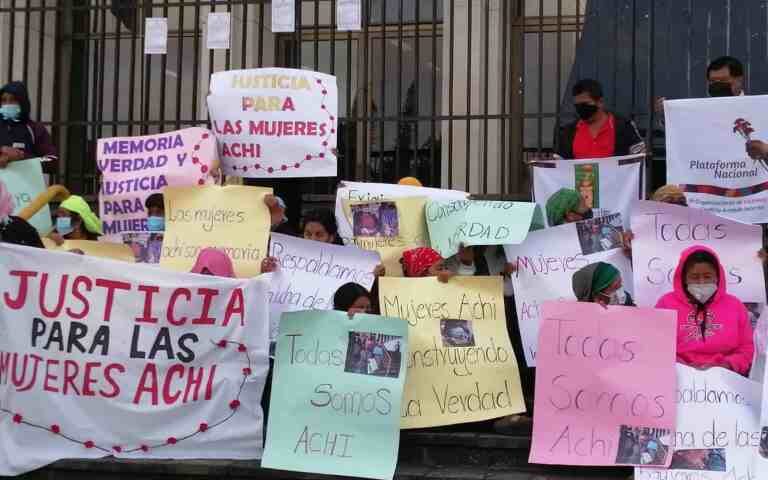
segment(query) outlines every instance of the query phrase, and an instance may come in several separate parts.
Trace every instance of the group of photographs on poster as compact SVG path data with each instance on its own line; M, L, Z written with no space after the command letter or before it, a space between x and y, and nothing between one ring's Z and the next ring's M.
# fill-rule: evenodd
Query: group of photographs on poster
M576 223L577 232L582 252L585 256L614 249L623 247L624 243L623 236L623 226L620 213L613 214Z
M401 347L403 341L401 336L389 335L377 333L351 331L349 335L346 360L344 371L350 373L395 378L399 377L402 360Z
M626 465L664 466L669 455L672 436L672 430L648 427L635 427L624 425L620 426L618 451L615 464Z
M395 202L372 202L370 203L360 204L351 206L353 225L353 234L357 237L395 237L399 236L399 220L397 208Z

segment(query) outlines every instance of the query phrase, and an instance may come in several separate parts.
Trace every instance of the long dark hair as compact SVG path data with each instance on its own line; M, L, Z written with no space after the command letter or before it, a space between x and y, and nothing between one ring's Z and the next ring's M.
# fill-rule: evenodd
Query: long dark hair
M682 280L685 293L691 303L695 307L696 321L702 314L702 320L700 326L703 339L707 325L707 306L711 301L714 296L710 298L707 302L701 303L688 292L686 280L687 272L693 265L703 263L711 265L716 272L717 282L719 285L720 266L716 257L708 251L704 250L698 250L687 257L683 266L682 275Z
M333 301L334 305L334 310L344 311L347 312L357 299L361 297L366 297L371 299L371 294L365 287L353 282L349 282L338 288L334 295Z
M343 245L339 237L337 223L333 212L329 209L314 209L306 213L303 217L301 224L301 231L302 235L307 224L313 222L321 224L329 234L334 236L333 244Z

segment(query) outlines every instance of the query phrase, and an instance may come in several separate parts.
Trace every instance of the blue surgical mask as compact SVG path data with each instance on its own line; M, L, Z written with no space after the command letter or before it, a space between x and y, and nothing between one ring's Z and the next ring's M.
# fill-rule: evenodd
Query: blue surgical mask
M0 115L4 120L9 121L18 121L21 113L21 109L20 105L16 104L5 104L0 107Z
M147 219L147 227L150 232L160 232L164 231L164 217L156 216L149 216Z
M57 217L56 222L56 230L60 235L64 236L69 234L73 232L71 217Z

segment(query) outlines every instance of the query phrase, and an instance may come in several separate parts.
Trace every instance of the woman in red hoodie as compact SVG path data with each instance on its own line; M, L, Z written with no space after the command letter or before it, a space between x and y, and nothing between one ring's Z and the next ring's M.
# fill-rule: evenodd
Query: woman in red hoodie
M655 308L676 310L678 319L677 350L677 358L679 362L701 369L713 367L722 367L744 375L749 372L754 352L753 334L746 308L740 300L726 292L726 277L724 269L714 251L704 246L694 246L685 250L676 269L674 279L674 290L661 298Z

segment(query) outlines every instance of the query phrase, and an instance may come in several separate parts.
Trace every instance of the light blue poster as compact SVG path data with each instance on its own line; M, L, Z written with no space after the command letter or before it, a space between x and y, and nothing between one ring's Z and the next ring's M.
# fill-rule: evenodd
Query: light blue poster
M347 313L335 311L304 311L283 314L278 337L265 449L261 466L274 469L390 480L394 475L399 444L401 402L407 365L407 322L401 319L356 313L351 319Z
M16 214L30 203L41 193L46 190L40 159L35 158L26 160L12 162L4 169L0 169L0 179L5 185L15 202L14 214ZM29 221L38 231L42 235L48 234L52 229L51 213L49 207L45 204Z

